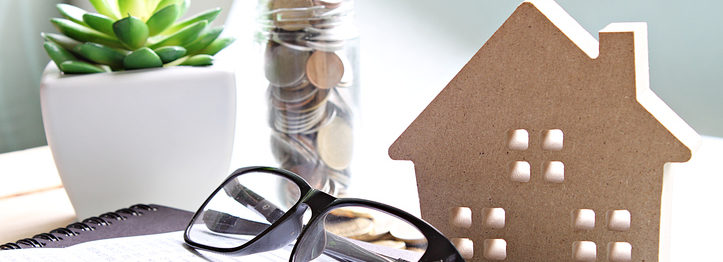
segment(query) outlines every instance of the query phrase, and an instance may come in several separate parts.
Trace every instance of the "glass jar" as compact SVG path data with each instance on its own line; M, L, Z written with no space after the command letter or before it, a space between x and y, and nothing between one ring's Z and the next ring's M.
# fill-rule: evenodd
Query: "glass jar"
M281 167L296 173L306 179L313 187L337 196L345 193L350 180L350 166L353 149L353 129L358 103L359 73L358 54L358 33L354 24L353 0L260 0L257 9L259 27L257 39L263 49L264 76L267 84L268 123L271 129L271 152Z

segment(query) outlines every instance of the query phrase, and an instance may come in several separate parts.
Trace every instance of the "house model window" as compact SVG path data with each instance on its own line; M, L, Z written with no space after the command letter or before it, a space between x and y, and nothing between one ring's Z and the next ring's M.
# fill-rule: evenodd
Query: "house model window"
M664 164L670 162L684 162L689 160L700 137L652 92L649 85L647 27L644 23L612 23L600 31L598 41L552 0L531 0L523 2L388 149L392 159L414 161L422 217L452 239L468 261L658 261L662 231L661 219L670 214L664 202Z
M524 129L517 129L508 131L507 143L509 149L522 151L527 149L529 145L529 133Z

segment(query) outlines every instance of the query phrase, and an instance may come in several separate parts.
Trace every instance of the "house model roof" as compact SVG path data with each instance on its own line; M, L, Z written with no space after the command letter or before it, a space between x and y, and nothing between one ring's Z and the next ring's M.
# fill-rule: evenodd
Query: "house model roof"
M599 43L553 0L534 0L523 2L441 92L390 147L389 154L393 159L414 161L419 189L422 216L449 236L468 244L468 258L475 260L525 260L535 258L546 261L589 260L591 254L574 250L593 250L595 258L607 257L611 261L621 258L650 261L658 260L662 195L665 162L686 162L699 141L698 135L650 90L648 72L647 31L645 23L613 23L599 32ZM627 225L619 228L611 218L628 216ZM502 213L502 221L489 221L493 215ZM614 252L629 250L621 255Z

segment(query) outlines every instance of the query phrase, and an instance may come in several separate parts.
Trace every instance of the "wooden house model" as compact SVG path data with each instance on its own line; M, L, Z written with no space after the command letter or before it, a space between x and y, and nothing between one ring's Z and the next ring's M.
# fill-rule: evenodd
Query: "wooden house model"
M667 211L663 199L665 163L687 161L700 137L649 89L646 23L613 23L601 30L598 41L552 0L533 0L522 3L451 81L390 147L389 154L393 159L414 161L422 216L454 241L466 259L478 261L658 261L661 241L661 221Z

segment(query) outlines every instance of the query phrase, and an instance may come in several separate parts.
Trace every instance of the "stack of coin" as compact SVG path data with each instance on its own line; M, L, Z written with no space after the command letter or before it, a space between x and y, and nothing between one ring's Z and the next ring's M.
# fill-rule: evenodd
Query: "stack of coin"
M262 10L260 20L265 48L264 61L264 73L268 83L269 124L272 129L271 145L274 156L281 166L302 176L315 188L324 190L334 195L342 195L348 186L352 147L352 119L358 80L356 61L358 43L352 17L352 0L261 0Z
M372 211L366 208L352 208L346 207L333 210L325 219L325 230L336 235L390 248L403 249L416 252L425 252L427 245L427 241L423 234L414 227L409 224L384 213Z

